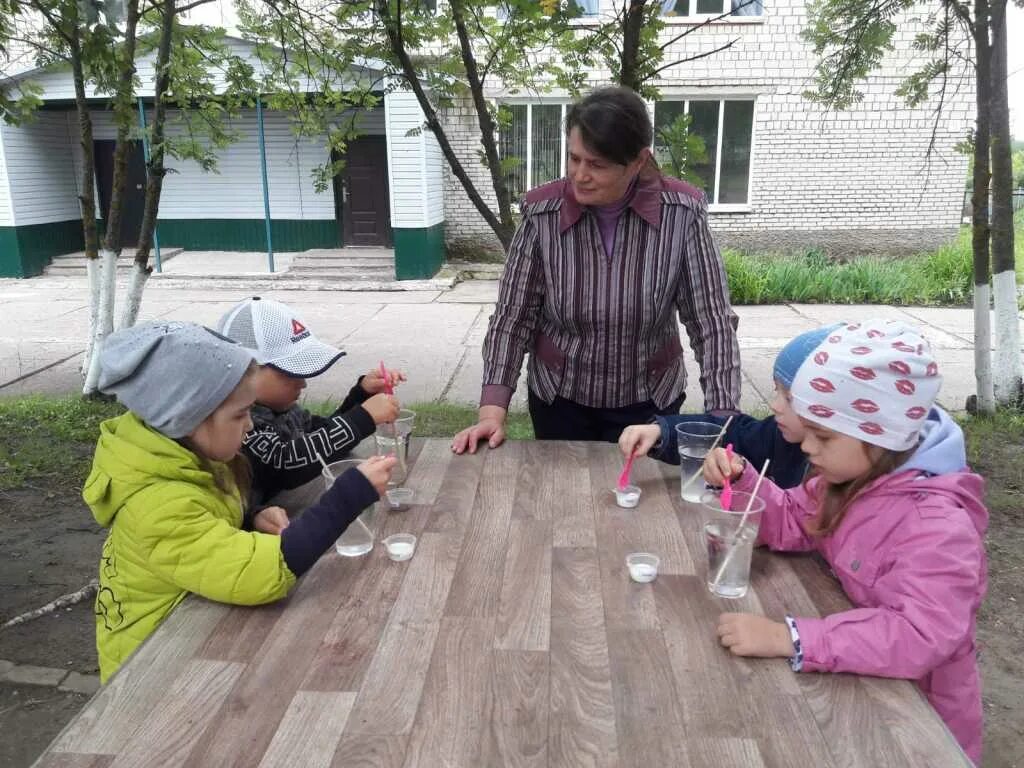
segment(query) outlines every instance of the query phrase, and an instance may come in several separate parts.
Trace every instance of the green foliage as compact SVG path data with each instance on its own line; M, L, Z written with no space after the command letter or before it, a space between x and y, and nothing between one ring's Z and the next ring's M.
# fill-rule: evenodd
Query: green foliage
M271 93L270 106L290 112L294 132L301 136L326 135L334 157L313 171L316 187L325 188L339 171L347 144L361 133L364 117L389 90L411 88L394 43L398 37L434 110L443 110L468 93L469 83L458 43L451 3L442 4L437 14L426 12L405 0L360 0L334 3L315 9L299 2L265 3L258 0L239 0L242 35L255 42L266 73L260 86L264 93ZM573 31L568 21L579 12L572 3L566 10L530 0L505 0L506 18L496 19L493 0L463 0L459 3L471 34L471 52L484 85L499 81L507 94L544 92L557 85L575 92L582 83L581 74L572 68L580 53L572 47ZM489 117L500 125L503 119L496 104L488 102ZM551 47L565 50L565 56L546 56Z
M966 305L972 296L972 261L969 229L965 228L956 240L929 253L903 258L864 257L845 263L832 261L816 250L800 255L750 254L728 249L723 252L731 297L735 304L813 303L923 305Z
M678 117L668 126L660 130L655 138L655 155L660 167L670 175L689 182L700 188L704 187L705 181L693 170L694 166L707 162L708 156L703 138L689 131L692 119L690 115L686 114Z
M801 36L811 44L818 61L814 75L814 88L805 92L806 97L837 109L847 108L863 99L862 81L880 66L885 55L894 48L893 38L897 30L897 16L915 6L914 0L813 0L808 6L808 24ZM946 73L948 63L942 53L952 31L948 9L938 17L930 17L930 29L916 38L915 48L923 54L924 63L919 70L908 75L898 90L910 104L917 104L926 99L931 84Z

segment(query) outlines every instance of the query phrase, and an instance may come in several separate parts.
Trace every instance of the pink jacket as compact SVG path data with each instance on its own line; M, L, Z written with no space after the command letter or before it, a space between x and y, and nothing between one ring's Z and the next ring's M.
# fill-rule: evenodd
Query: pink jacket
M869 486L852 504L839 528L831 535L819 538L808 535L804 528L816 514L816 505L803 486L784 491L765 479L757 495L767 501L757 542L779 551L818 551L828 561L855 608L823 618L795 617L804 656L802 671L829 671L915 680L974 764L980 764L982 735L981 689L975 648L976 616L987 586L987 569L983 538L989 516L983 504L983 479L965 468L931 476L913 459L907 465L917 467L887 475ZM758 473L750 465L734 487L751 491ZM812 480L808 485L812 496L818 480Z

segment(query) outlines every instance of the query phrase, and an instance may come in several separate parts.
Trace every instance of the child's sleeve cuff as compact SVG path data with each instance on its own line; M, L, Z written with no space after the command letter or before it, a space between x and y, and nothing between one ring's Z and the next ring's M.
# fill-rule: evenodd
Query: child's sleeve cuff
M791 667L794 672L798 672L802 671L803 665L803 654L802 645L798 628L795 619L789 615L785 615L785 621L789 630L794 650L794 655L788 659Z

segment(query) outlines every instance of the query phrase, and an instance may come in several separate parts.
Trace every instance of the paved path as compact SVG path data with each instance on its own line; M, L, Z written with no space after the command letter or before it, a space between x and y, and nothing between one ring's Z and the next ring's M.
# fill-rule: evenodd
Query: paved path
M345 349L348 355L326 374L310 381L307 397L314 400L340 400L356 376L383 360L406 370L411 381L400 392L405 402L440 401L473 405L478 395L482 365L480 350L498 288L492 281L471 281L447 290L380 292L289 290L272 290L261 293L295 306L318 336ZM67 393L79 390L79 368L88 326L88 297L84 279L50 277L27 280L0 280L0 397L31 393ZM932 343L946 379L940 401L951 410L962 410L967 396L973 392L973 317L971 309L902 308L881 306L777 305L737 307L744 376L743 407L748 410L764 408L772 390L771 366L778 349L794 335L831 321L878 316L901 318L921 326ZM173 287L154 280L146 290L140 317L189 320L212 325L234 303L252 292L241 285L221 289L196 278ZM701 410L702 400L693 361L686 410ZM520 385L513 406L524 407L525 386Z

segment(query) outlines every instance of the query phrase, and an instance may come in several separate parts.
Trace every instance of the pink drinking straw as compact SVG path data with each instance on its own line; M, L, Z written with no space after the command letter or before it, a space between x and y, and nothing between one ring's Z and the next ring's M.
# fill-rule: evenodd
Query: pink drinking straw
M390 382L388 372L383 361L380 361L379 366L379 371L385 387L385 393L390 396L394 396L394 390Z
M623 470L618 480L618 490L623 491L629 483L631 469L635 454L635 450L628 456Z
M731 505L733 492L731 486L731 481L729 475L725 474L724 483L720 499L720 505L722 510L727 511L731 511ZM733 446L731 443L726 446L725 450L728 462L730 466L730 472L733 456Z

